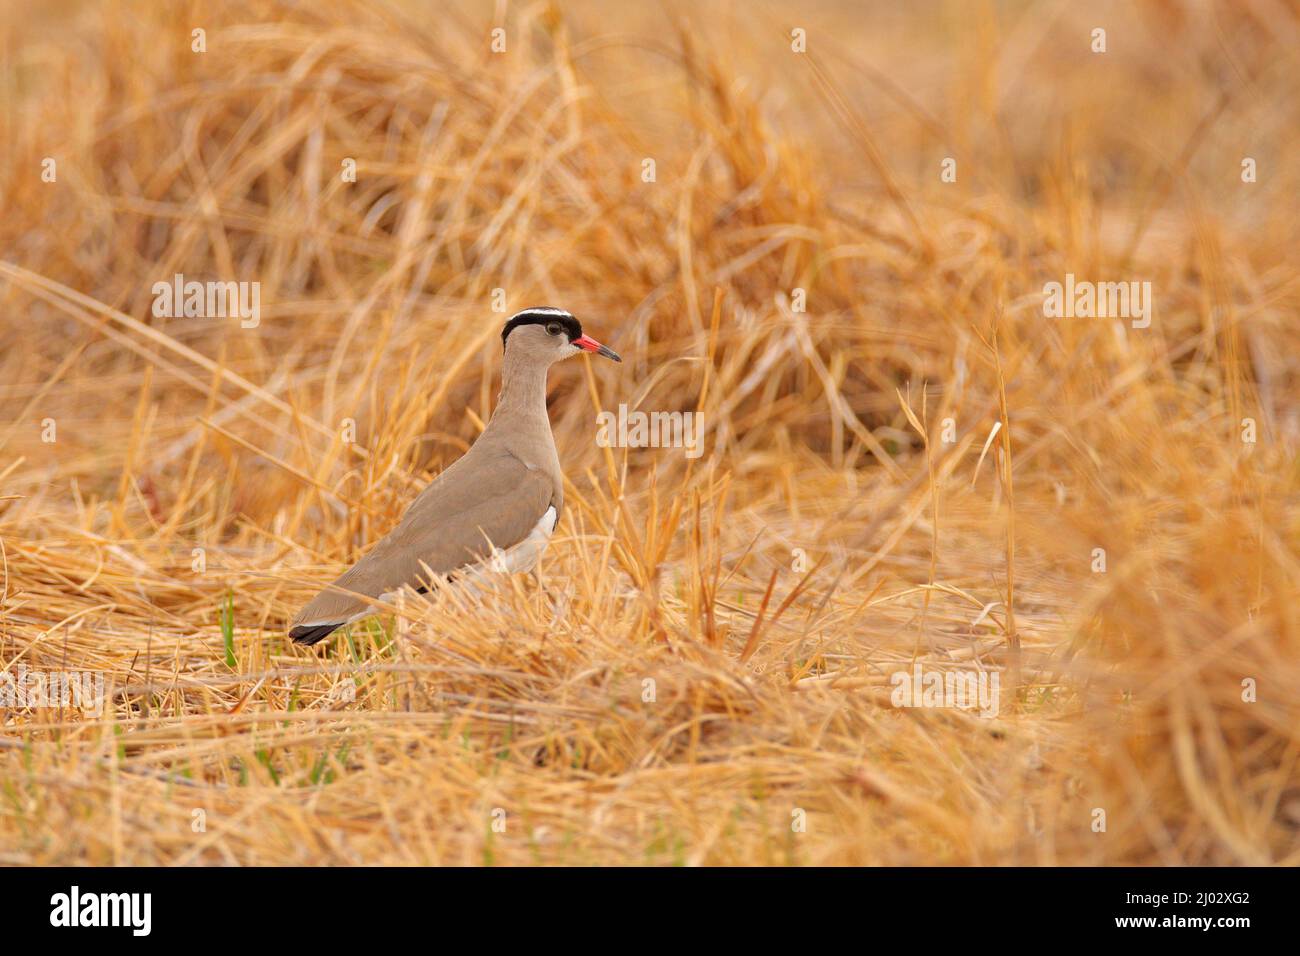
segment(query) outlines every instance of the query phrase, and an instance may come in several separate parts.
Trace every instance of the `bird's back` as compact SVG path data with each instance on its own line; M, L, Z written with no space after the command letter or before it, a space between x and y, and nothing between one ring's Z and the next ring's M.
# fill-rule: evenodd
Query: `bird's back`
M438 475L413 501L397 525L349 570L314 598L297 617L290 633L320 639L338 626L368 612L372 606L363 597L375 599L408 585L417 587L433 575L445 575L487 560L495 549L509 549L525 540L551 506L558 521L564 492L553 445L535 442L519 445L485 432L466 454Z

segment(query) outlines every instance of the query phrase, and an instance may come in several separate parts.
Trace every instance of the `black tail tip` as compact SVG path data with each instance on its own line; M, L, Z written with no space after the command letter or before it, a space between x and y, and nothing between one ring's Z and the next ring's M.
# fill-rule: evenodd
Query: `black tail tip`
M341 626L341 623L299 626L292 629L289 634L292 641L297 644L310 646L319 642Z

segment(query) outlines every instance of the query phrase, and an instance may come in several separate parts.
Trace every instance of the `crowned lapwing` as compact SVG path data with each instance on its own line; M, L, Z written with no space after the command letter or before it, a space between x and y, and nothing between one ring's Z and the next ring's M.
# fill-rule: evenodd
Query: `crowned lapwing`
M499 402L486 428L466 454L440 473L413 501L395 528L359 561L307 604L294 621L289 634L296 643L313 645L341 626L377 612L376 603L407 586L419 591L468 571L526 572L533 568L558 523L563 505L563 479L547 411L546 382L549 365L585 350L621 362L616 353L585 335L578 320L567 311L553 308L530 308L513 315L503 327L504 362Z

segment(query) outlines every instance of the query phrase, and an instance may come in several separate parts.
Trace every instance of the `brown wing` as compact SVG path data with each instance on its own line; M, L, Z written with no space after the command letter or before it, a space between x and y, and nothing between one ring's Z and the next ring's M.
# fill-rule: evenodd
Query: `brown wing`
M555 489L552 480L540 470L532 470L508 452L501 451L479 456L466 455L440 474L412 503L397 526L368 553L333 583L338 588L375 598L406 585L416 586L427 577L424 566L438 574L448 573L488 557L494 547L506 549L524 540L551 504ZM368 603L329 587L317 595L295 619L293 634L339 625L367 609Z

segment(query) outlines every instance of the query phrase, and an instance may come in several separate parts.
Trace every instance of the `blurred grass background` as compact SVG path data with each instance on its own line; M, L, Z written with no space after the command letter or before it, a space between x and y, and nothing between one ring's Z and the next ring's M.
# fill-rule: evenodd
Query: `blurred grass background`
M114 697L100 717L61 707L6 709L0 745L0 861L11 863L1294 864L1300 860L1300 613L1300 345L1296 215L1300 8L1295 2L649 4L17 3L0 12L0 546L0 666L105 671ZM506 582L480 605L451 593L354 627L314 652L288 644L283 626L302 601L391 526L420 486L463 452L491 413L500 353L496 289L512 310L539 303L566 307L625 357L622 367L576 360L551 371L552 414L570 505L534 583ZM1002 676L1000 716L889 706L889 675L918 661L931 670L977 669ZM619 405L704 412L707 453L596 447L595 415ZM1069 273L1091 281L1151 281L1155 322L1043 318L1042 286ZM186 279L260 282L262 321L152 317L153 283Z

